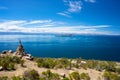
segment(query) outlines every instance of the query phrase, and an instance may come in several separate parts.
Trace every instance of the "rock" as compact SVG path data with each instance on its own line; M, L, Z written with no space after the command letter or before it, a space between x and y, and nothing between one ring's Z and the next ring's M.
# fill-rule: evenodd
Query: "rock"
M2 51L2 54L7 54L7 52L9 51L6 50Z
M27 55L23 56L23 59L32 60L33 60L33 56L32 58L31 54L25 54Z
M13 53L13 51L11 50L7 51L10 53Z
M86 61L81 61L81 63L86 64Z
M66 77L65 73L61 73L60 75L63 79L64 78Z
M72 60L71 62L72 64L76 64L77 62L77 60Z
M3 68L2 65L1 67L0 65L0 72Z

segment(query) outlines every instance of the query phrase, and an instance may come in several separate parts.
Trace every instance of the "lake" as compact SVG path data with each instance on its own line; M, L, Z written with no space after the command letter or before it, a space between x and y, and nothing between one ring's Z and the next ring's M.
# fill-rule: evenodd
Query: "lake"
M92 59L105 60L120 61L120 36L114 36L92 35L79 35L67 36L61 35L63 36L57 35L50 35L45 34L41 35L0 35L0 52L2 52L4 50L11 50L15 51L19 44L19 39L21 40L27 53L29 53L33 55L33 56L40 57L52 57L56 58L60 57L73 58L79 58Z

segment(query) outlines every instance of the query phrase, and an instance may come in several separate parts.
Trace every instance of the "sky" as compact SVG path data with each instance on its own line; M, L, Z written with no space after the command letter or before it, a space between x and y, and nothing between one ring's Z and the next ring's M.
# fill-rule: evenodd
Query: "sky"
M0 32L15 32L34 33L60 33L87 34L96 34L115 35L120 35L120 0L0 0Z

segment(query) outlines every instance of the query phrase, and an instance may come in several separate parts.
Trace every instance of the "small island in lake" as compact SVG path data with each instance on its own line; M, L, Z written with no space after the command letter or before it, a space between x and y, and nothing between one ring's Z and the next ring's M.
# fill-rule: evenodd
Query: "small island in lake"
M109 61L91 60L87 60L80 58L73 59L67 58L41 58L33 57L29 54L26 53L24 47L21 42L22 41L19 41L19 45L15 52L14 52L11 50L5 50L1 52L0 57L0 80L120 80L120 63L118 62Z

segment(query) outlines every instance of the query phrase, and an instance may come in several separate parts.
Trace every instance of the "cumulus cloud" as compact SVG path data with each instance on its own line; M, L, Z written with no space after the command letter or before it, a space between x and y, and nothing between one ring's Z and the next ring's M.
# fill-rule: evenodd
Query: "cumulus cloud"
M83 25L69 26L65 24L64 23L64 22L57 21L47 20L35 20L31 21L25 20L13 20L9 21L4 21L0 22L0 32L17 32L32 33L67 33L72 34L70 33L75 34L107 34L106 32L100 31L104 28L109 28L109 25L101 25L91 26ZM32 24L34 24L34 27L28 27ZM37 24L40 23L39 25ZM40 24L43 23L45 24ZM26 25L23 25L24 24Z
M81 1L67 1L69 2L68 7L69 5L68 11L71 12L78 12L82 9L82 5Z

